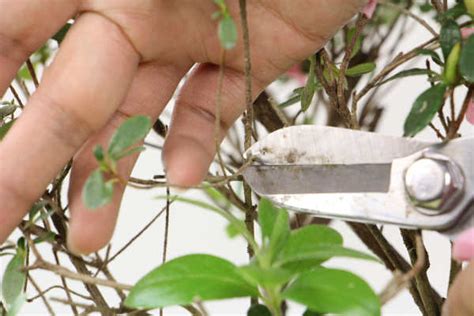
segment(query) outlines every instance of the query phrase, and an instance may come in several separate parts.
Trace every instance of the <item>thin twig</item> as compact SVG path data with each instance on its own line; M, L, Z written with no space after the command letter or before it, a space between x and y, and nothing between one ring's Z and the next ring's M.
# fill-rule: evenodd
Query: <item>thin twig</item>
M394 277L389 283L383 291L379 294L380 300L382 305L384 305L389 301L395 297L400 291L409 286L410 282L422 269L425 263L426 257L425 252L421 238L417 234L416 239L416 246L417 260L412 268L407 272L403 274L398 270L394 272Z
M61 266L55 265L42 260L38 260L33 264L26 268L28 270L43 269L54 273L60 276L70 279L80 281L87 284L92 284L97 285L129 291L133 286L129 285L102 279L96 278L89 275L74 272Z
M154 222L159 219L162 214L166 211L167 207L165 205L164 209L163 207L159 213L154 217L153 217L151 221L147 224L131 239L118 251L108 260L107 264L108 264L114 260L122 253L132 244L145 232L152 226ZM174 202L172 201L171 200L170 204Z

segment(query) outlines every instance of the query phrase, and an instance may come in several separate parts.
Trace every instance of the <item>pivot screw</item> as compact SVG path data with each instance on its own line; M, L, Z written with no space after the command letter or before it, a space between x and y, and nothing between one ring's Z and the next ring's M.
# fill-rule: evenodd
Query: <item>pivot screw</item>
M460 168L457 164L448 157L443 155L431 152L425 152L421 158L417 160L406 170L405 177L405 187L408 195L420 212L428 214L439 214L448 211L458 203L463 194L464 188L464 177Z

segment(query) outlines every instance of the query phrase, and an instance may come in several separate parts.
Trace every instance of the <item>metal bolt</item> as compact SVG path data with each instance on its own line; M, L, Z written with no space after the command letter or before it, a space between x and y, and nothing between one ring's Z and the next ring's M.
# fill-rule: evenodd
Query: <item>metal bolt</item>
M457 164L448 157L431 152L425 152L422 157L414 162L407 170L405 174L405 186L408 195L420 212L430 214L438 214L446 212L456 204L463 195L464 185L464 177L461 170Z

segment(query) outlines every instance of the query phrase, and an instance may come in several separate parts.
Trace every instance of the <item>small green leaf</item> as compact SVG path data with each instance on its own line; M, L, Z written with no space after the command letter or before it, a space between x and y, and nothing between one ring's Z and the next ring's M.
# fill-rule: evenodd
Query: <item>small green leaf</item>
M97 168L89 177L86 182L83 189L82 196L85 206L89 209L95 209L104 206L112 201L113 193L113 183L109 181L110 182L105 182L102 172Z
M17 108L18 107L13 104L9 103L0 103L0 120L1 120L6 117L11 115L15 112Z
M378 297L366 282L357 276L349 272L335 269L318 268L301 274L283 293L284 298L297 302L306 306L313 311L324 313L331 313L340 315L361 316L379 316L381 312L380 302Z
M414 69L409 69L401 71L398 73L392 76L377 84L377 86L380 86L384 84L397 79L415 76L425 75L430 76L439 76L439 74L435 72L428 69L418 68L412 68Z
M4 301L8 311L12 307L17 299L21 296L26 280L26 274L20 269L24 268L25 256L25 250L18 249L16 254L11 260L8 264L4 273L2 283L2 293Z
M342 245L342 237L338 232L331 228L325 226L315 225L311 225L296 230L292 232L288 241L283 249L280 253L275 263L276 266L281 266L292 271L299 272L308 270L333 257L343 257L370 260L378 262L378 259L372 256L353 249L344 248Z
M146 147L144 146L138 146L125 151L115 157L113 157L117 160L119 160L125 157L133 155L137 153L140 153L146 150Z
M94 148L93 153L98 162L102 162L104 159L104 151L102 146L100 145L98 145Z
M440 57L435 51L427 49L419 49L418 52L421 56L422 55L430 56L435 63L441 66L443 63Z
M254 304L256 305L252 305L247 312L247 316L272 316L271 312L270 311L265 305L259 304Z
M283 285L289 282L295 274L290 271L280 268L268 268L264 269L254 264L251 264L246 266L240 267L239 270L243 277L250 283L256 286L272 287L279 286Z
M143 116L136 116L128 119L119 127L112 137L109 144L108 152L111 159L115 160L119 157L123 155L123 153L133 145L142 140L148 133L151 127L151 121L149 117Z
M277 257L275 265L283 265L288 269L295 271L304 271L312 268L320 264L331 257L329 254L321 254L321 256L317 257L316 256L303 258L297 258L301 252L307 254L323 245L330 246L338 246L342 247L343 238L337 231L329 227L320 225L311 225L292 231L285 246Z
M455 44L460 42L462 39L460 29L458 24L454 20L448 19L442 26L440 33L440 43L444 58L446 61Z
M12 120L0 126L0 142L4 138L13 125L15 121L16 120Z
M36 216L48 203L45 201L41 201L37 202L30 208L29 213L29 220L33 222L34 221Z
M460 71L463 78L470 83L474 83L474 35L471 35L467 40L464 45L461 55L460 60Z
M37 244L48 241L52 241L55 240L56 234L52 232L46 232L41 235L33 240L34 243Z
M416 99L404 125L404 136L413 136L425 128L431 121L435 115L441 108L444 102L444 95L446 91L446 84L438 84L432 87L431 87L424 92Z
M346 70L346 76L353 77L361 76L361 75L369 73L373 71L376 67L375 63L370 62L366 63L363 63L352 67Z
M262 199L259 204L259 220L262 230L262 240L268 240L268 246L266 249L266 254L268 262L272 262L276 256L286 243L290 234L289 221L289 216L287 211L273 206L271 202L265 199Z
M21 293L9 307L8 311L6 315L7 316L14 316L19 315L21 308L26 302L27 300L26 295L25 293Z
M218 34L221 45L224 49L229 50L235 47L237 42L238 34L236 25L234 21L230 15L224 15L219 22L218 27Z
M301 108L304 113L309 107L310 106L314 96L316 89L315 69L316 59L314 55L313 55L309 58L310 62L310 65L309 72L306 84L301 94Z
M455 20L467 13L466 11L466 7L462 1L457 3L452 7L445 12L441 14L439 14L437 20L440 21L445 21L451 19L451 20Z
M266 237L266 238L270 238L272 234L274 225L279 212L279 209L272 204L268 199L262 198L259 203L258 210L258 221L260 225L262 234L262 239Z
M226 227L226 232L228 237L232 239L233 238L238 237L236 236L240 235L240 226L235 225L235 223L229 223Z
M172 260L153 270L139 281L132 289L125 302L126 306L134 308L150 309L175 305L185 305L190 304L197 300L204 301L251 296L257 296L257 289L246 282L239 272L237 267L230 262L220 258L208 255L201 255L189 255Z
M350 58L352 59L360 50L362 45L362 38L360 35L356 40L355 44L352 51ZM356 28L354 27L348 30L346 37L346 43L351 43L356 33Z
M458 83L460 78L459 75L459 62L461 54L461 43L456 43L458 44L455 44L450 53L446 61L445 67L443 75L445 83L449 85L450 86L454 86Z
M60 45L66 36L68 32L72 25L71 23L66 23L53 37L52 39L58 42Z

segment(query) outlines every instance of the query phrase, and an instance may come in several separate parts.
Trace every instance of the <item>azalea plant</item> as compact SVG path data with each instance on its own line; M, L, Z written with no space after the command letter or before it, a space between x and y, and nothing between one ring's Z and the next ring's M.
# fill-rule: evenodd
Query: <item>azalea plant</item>
M147 116L136 116L127 120L115 131L106 147L98 145L93 152L98 166L89 176L82 190L82 199L91 212L111 202L118 183L138 189L157 189L157 198L167 205L154 220L181 202L200 210L212 212L226 219L228 238L242 238L248 245L249 263L239 266L225 259L207 254L191 254L160 263L133 285L124 284L114 279L107 267L122 251L111 257L108 248L105 259L101 255L77 257L66 249L65 234L68 224L68 207L61 194L61 187L71 168L69 163L50 186L44 196L33 205L28 215L19 227L22 237L0 248L0 256L10 257L2 278L0 315L16 315L27 301L42 299L50 313L54 312L41 285L34 282L35 270L48 271L59 276L58 281L74 314L96 312L104 314L133 313L142 315L170 306L181 306L193 315L206 315L206 301L250 297L247 315L286 315L288 302L304 305L306 316L330 314L357 315L380 315L382 306L404 288L408 288L422 315L439 315L444 298L434 290L427 275L429 261L419 231L400 230L410 256L407 261L384 235L380 226L348 223L357 236L367 245L370 253L344 247L342 235L329 226L329 221L291 213L274 205L252 192L240 175L249 162L242 155L250 140L290 125L313 124L318 110L323 109L327 114L327 125L371 131L376 131L384 111L379 98L381 90L412 76L420 76L427 79L403 124L404 136L413 137L428 127L442 141L460 137L461 124L474 124L474 0L456 1L449 7L446 1L423 1L394 0L390 1L370 1L367 7L331 39L325 47L291 69L279 80L281 84L289 80L300 85L280 103L269 88L254 100L246 113L245 136L238 125L232 128L205 182L195 189L202 191L206 197L201 200L170 194L163 176L123 179L117 171L118 161L156 145L143 141L150 131L165 138L168 130L165 116L153 123ZM23 111L25 101L31 94L31 87L38 85L38 72L44 68L70 28L70 22L42 48L30 57L11 86L11 99L4 99L0 105L0 142ZM326 262L333 257L353 258L385 265L395 276L383 292L377 293L360 277L348 271L331 268ZM216 11L213 16L224 60L240 38L244 39L245 47L249 50L248 32L253 32L244 25L240 29L225 0L214 0ZM397 45L405 37L408 20L426 29L432 37L406 52L400 52ZM93 305L75 302L81 294L73 294L66 283L69 278L83 282ZM101 293L100 286L110 287L116 290L121 299L119 306L110 308ZM47 247L51 248L56 257L56 264L48 263L40 253ZM451 282L462 267L453 260L449 273ZM70 270L59 263L59 256L69 259L77 271ZM425 66L413 68L409 66L413 60L423 60ZM215 97L218 104L224 86L220 85ZM30 299L30 288L34 289L40 294ZM131 239L128 248L138 238L139 234ZM389 37L399 38L395 44Z

